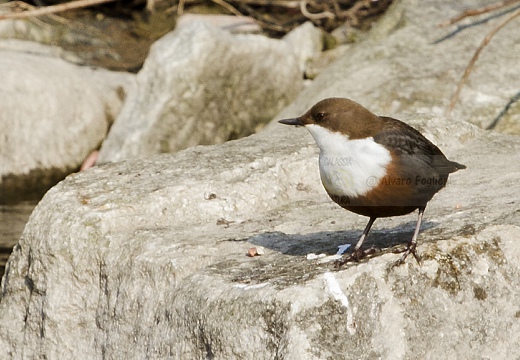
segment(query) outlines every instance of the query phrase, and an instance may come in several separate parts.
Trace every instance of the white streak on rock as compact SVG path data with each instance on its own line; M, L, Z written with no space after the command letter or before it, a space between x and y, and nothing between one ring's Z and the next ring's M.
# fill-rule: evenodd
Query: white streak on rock
M356 331L355 325L354 323L352 309L349 305L349 301L347 297L341 289L339 284L334 275L329 272L324 273L324 278L327 285L327 288L334 298L342 304L347 310L347 329L350 335L354 335Z

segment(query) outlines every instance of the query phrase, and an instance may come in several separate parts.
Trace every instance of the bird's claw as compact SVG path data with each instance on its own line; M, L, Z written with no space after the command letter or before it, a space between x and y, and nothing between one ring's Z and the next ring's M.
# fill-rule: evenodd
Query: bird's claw
M403 264L408 256L408 255L412 254L419 265L421 265L421 260L416 251L417 244L414 242L415 243L410 243L403 249L398 249L393 253L403 253L402 257L396 262L395 266L399 266Z
M368 256L375 254L377 250L373 247L366 250L363 250L359 249L355 250L349 255L335 261L334 265L336 269L340 268L340 267L349 262L358 262Z

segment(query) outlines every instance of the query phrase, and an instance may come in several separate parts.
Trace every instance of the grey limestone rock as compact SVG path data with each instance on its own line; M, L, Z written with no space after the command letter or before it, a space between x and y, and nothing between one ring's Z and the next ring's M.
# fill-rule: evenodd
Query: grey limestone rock
M283 40L270 39L260 35L235 35L203 22L196 22L187 24L163 37L153 45L142 69L137 76L138 85L128 98L100 151L99 162L110 162L133 158L140 158L156 154L174 152L191 146L215 144L254 133L257 127L267 123L272 117L297 96L303 87L303 68L306 60L321 49L321 36L319 31L308 23L295 30Z
M437 194L427 208L419 249L424 264L419 265L412 259L400 267L393 266L400 255L386 252L365 262L336 271L331 263L306 259L308 253L334 254L338 245L357 241L366 219L337 208L327 197L319 184L315 147L309 138L289 130L270 131L217 146L191 148L174 155L165 155L104 165L70 177L49 191L35 210L9 261L3 281L0 308L0 351L2 358L48 357L55 358L259 358L304 359L382 357L470 358L479 355L502 359L518 356L518 315L520 266L518 262L520 223L516 184L520 179L520 173L509 165L518 158L520 146L516 137L483 132L464 122L421 118L410 122L441 144L448 157L466 164L469 168L453 175L446 189ZM386 248L406 242L413 231L415 214L378 220L369 241L377 247ZM265 247L265 255L253 258L245 256L249 247ZM502 329L510 329L510 336L503 337ZM454 130L464 141L453 138Z
M125 93L132 85L133 75L80 67L69 63L55 56L53 49L35 43L8 41L9 46L0 46L0 88L2 107L0 114L0 124L2 128L0 139L0 201L22 189L26 192L48 188L74 170L78 168L87 155L100 144L123 102Z
M402 266L393 266L399 258L391 249L410 240L417 214L377 220L367 242L385 250L368 260L336 270L328 260L341 244L357 242L367 219L339 208L327 196L319 180L316 146L307 131L273 124L258 134L219 145L193 147L179 152L99 166L71 176L50 190L34 211L8 263L2 282L0 306L0 358L217 359L510 359L520 357L520 206L519 169L520 143L517 136L483 131L460 118L456 111L450 120L436 114L434 107L418 106L427 97L415 97L418 111L402 106L405 94L422 93L424 83L430 83L431 104L444 104L443 85L431 80L405 81L414 75L403 72L401 90L394 83L397 72L366 68L366 62L343 63L323 72L293 104L281 112L281 117L299 115L311 104L328 95L350 95L373 111L395 116L417 128L442 149L449 159L465 164L468 169L452 174L446 188L436 194L426 209L418 250L423 259L422 266L410 258ZM413 26L419 13L432 18L421 25L433 29L441 13L454 14L458 2L406 1L405 21ZM387 54L394 54L394 39L403 27L377 46L371 61L379 62ZM391 97L383 87L388 86L400 100L394 114L388 106ZM263 256L245 256L250 247L264 247ZM424 31L409 41L423 45ZM326 254L325 258L307 260L307 254ZM325 78L333 91L329 94L324 87Z

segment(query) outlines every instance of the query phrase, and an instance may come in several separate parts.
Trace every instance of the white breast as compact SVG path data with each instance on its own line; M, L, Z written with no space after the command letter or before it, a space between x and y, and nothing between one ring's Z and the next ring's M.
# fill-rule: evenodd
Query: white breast
M372 138L349 140L348 136L336 132L332 132L318 125L311 124L306 126L315 140L320 150L319 163L320 173L323 185L329 194L352 197L364 195L374 187L385 174L386 166L391 162L391 156L389 151L381 145L376 143Z

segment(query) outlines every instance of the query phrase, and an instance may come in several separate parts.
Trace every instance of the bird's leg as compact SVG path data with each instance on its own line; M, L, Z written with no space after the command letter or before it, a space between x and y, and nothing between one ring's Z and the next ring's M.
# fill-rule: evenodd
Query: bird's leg
M336 261L335 266L339 267L350 261L358 261L370 253L370 249L365 252L360 249L368 234L373 224L377 217L370 217L370 218L360 238L356 244L352 253L347 257Z
M405 249L404 248L403 254L401 258L398 262L397 265L399 265L403 264L408 255L411 254L413 255L419 265L422 262L416 253L417 239L419 233L425 207L426 206L423 206L418 208L419 211L418 218L415 230L412 238Z
M370 218L360 238L356 244L354 248L353 253L352 255L359 259L360 258L364 255L362 251L360 249L364 242L372 226L376 219L376 217L370 217Z

